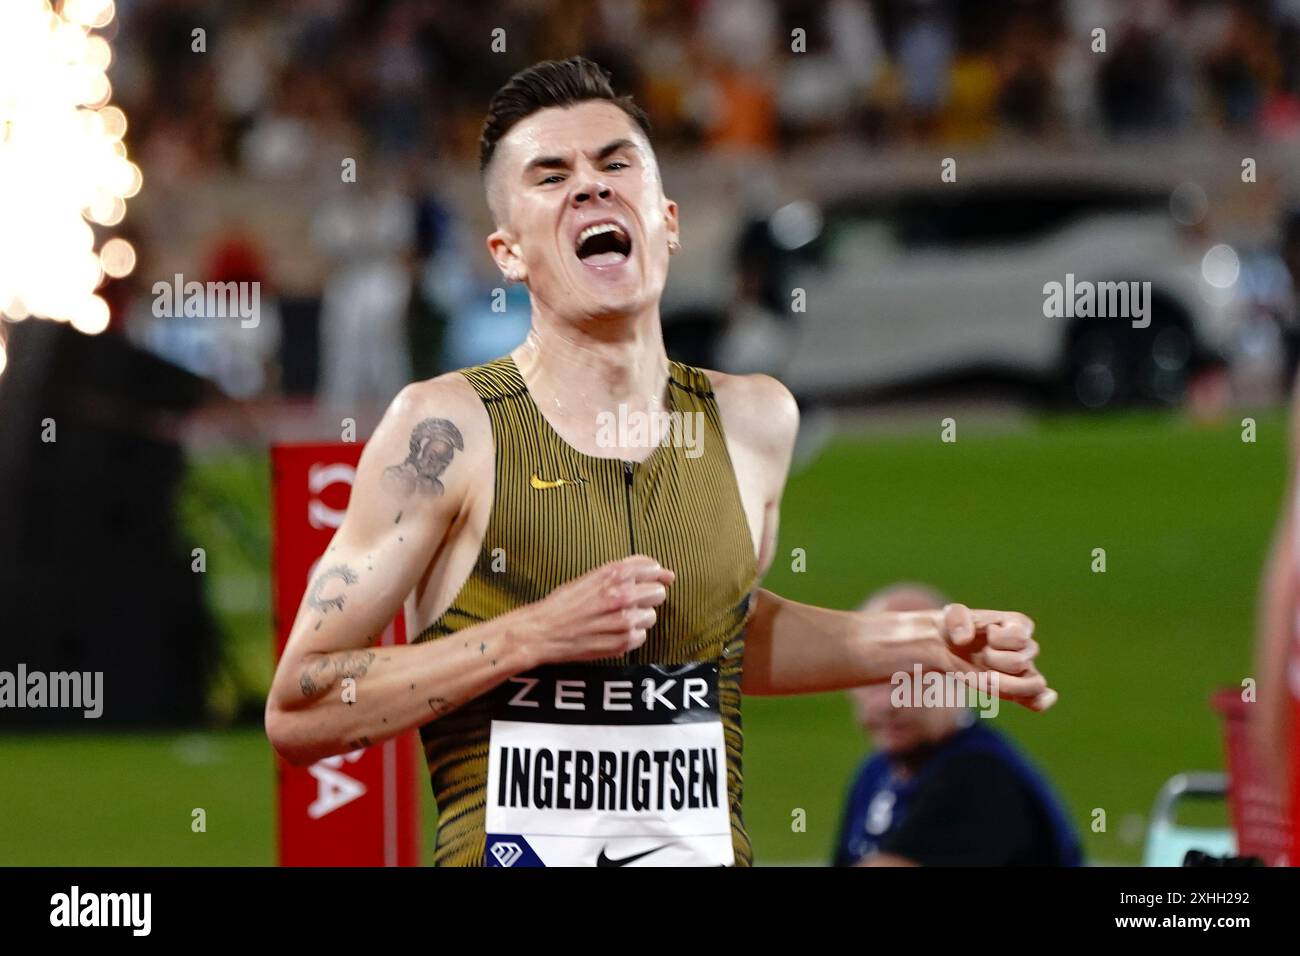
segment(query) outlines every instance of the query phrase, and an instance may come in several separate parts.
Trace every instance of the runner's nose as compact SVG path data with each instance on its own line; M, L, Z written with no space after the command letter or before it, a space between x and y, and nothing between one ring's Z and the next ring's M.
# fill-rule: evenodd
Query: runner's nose
M612 197L612 190L606 185L597 181L593 181L584 185L573 193L573 205L581 205L589 202L594 198L607 201Z

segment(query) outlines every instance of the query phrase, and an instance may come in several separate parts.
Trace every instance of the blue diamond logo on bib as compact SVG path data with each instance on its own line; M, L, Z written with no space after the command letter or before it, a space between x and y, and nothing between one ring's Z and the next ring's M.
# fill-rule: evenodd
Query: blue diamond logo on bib
M488 833L486 848L486 862L489 867L535 867L544 865L521 834L496 834Z

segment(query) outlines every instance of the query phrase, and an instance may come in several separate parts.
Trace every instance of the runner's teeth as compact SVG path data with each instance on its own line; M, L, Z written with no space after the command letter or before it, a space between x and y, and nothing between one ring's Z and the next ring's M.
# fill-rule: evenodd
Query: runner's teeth
M587 227L580 234L577 241L577 245L579 246L588 239L594 236L608 232L617 232L624 236L625 234L622 229L617 224L609 223L604 223Z

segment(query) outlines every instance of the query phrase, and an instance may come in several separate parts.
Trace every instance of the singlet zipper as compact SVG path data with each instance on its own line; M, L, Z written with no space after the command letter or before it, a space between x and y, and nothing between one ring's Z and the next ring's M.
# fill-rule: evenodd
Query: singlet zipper
M633 476L634 464L629 461L624 461L623 466L625 482L625 494L627 521L630 545L632 555L637 552L636 542L633 522L632 501Z

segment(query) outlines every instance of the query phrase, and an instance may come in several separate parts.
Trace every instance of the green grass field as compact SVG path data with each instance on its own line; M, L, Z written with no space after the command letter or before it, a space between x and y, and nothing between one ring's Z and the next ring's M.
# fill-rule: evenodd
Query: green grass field
M1091 860L1134 863L1140 858L1141 824L1161 783L1174 772L1223 766L1220 723L1206 702L1211 689L1249 677L1256 582L1283 489L1285 420L1273 413L1259 417L1258 441L1242 443L1239 414L1219 426L1196 426L1174 417L1145 414L1093 419L1051 416L1009 433L961 423L957 443L940 443L938 423L924 434L838 439L791 480L784 503L780 551L766 586L793 599L850 608L875 588L902 578L931 582L971 605L1022 609L1036 618L1042 668L1062 697L1046 716L1006 708L996 720L1050 773L1072 812ZM274 862L272 759L259 726L163 735L40 735L0 737L0 864L269 864ZM746 701L745 811L758 862L821 861L828 855L847 778L866 748L841 694ZM225 629L230 654L213 702L227 715L266 687L271 672L266 552L265 457L207 460L195 468L184 516L193 539L208 546L210 595ZM191 810L207 812L207 833L191 833ZM1106 549L1106 573L1091 571L1093 548ZM791 571L793 548L806 551L806 572ZM426 793L426 852L431 843L434 809ZM1092 832L1097 809L1106 811L1106 831ZM806 813L806 830L792 826L797 809Z

